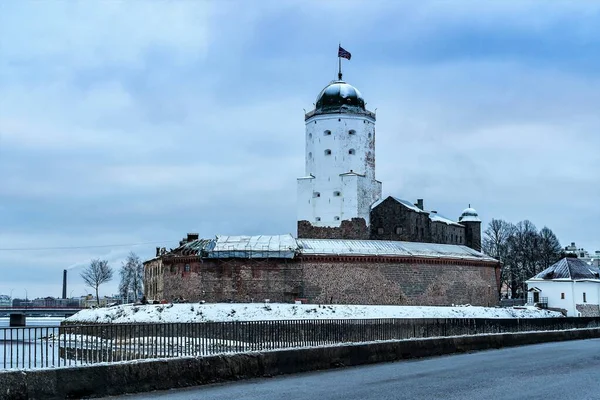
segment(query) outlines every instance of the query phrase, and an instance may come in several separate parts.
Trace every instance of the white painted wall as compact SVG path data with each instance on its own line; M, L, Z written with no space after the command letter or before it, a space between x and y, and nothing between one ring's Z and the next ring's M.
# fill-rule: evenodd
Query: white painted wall
M529 289L536 287L541 290L540 297L548 297L548 307L555 308L562 308L567 310L567 316L579 316L576 308L576 304L584 304L583 299L583 293L586 293L586 304L591 304L596 305L600 304L600 281L579 281L541 280L530 280L526 282ZM565 298L561 300L561 293L565 293Z
M375 120L367 115L357 114L323 114L311 117L306 122L305 177L298 178L298 220L306 220L317 226L339 227L342 221L357 217L365 218L368 225L370 205L381 198L381 183L375 180Z

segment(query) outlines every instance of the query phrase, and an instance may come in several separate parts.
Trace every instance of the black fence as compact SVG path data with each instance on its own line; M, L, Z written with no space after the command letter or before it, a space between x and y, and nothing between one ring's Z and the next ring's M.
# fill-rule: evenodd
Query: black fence
M24 369L87 365L100 362L112 362L153 358L165 358L259 351L339 344L420 338L516 332L559 330L600 327L600 318L573 318L489 319L380 319L292 320L237 322L143 324L118 324L72 325L58 327L0 328L0 369Z

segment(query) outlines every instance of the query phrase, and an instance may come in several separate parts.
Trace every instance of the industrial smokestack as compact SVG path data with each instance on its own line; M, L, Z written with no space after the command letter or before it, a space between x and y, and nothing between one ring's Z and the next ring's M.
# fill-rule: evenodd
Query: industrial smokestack
M62 299L66 299L67 297L67 271L65 268L63 271L63 278L62 295Z

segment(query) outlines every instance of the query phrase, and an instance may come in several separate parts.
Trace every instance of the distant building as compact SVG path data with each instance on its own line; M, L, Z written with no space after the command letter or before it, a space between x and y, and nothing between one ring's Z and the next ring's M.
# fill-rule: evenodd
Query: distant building
M0 295L0 307L8 307L12 306L12 299L7 295Z
M566 257L551 266L530 279L526 281L528 288L528 303L533 304L538 303L547 304L548 308L552 308L565 310L568 316L600 316L600 269L591 266L586 262L578 258Z
M577 255L576 256L580 259L595 267L600 268L600 250L595 251L594 253L590 253L586 250L582 248L578 248L574 242L570 242L572 243L564 249L565 253Z

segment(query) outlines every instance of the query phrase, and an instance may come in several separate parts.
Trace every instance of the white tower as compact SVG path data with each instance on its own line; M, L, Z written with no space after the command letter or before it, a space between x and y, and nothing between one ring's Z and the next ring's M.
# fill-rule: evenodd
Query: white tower
M381 198L382 186L375 178L375 114L365 108L365 102L358 90L342 80L340 75L340 80L333 81L321 91L317 98L315 109L305 115L306 132L305 165L305 176L298 179L298 237L343 237L343 233L330 229L322 230L332 235L307 232L300 227L310 223L310 228L340 228L343 222L356 218L362 218L368 227L371 204Z

